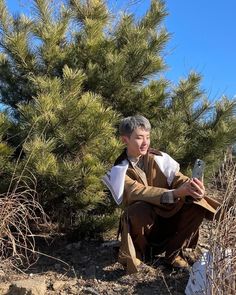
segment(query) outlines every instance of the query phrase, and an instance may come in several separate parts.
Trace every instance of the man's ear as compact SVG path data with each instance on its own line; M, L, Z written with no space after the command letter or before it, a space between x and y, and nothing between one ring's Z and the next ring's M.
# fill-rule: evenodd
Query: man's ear
M124 135L120 137L122 142L122 143L127 144L129 140L128 136L124 136Z

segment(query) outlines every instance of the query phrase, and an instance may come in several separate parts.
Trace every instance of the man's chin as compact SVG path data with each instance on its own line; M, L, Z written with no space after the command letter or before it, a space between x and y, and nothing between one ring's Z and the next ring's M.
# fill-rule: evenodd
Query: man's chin
M143 150L140 150L140 154L142 155L146 155L147 153L147 149Z

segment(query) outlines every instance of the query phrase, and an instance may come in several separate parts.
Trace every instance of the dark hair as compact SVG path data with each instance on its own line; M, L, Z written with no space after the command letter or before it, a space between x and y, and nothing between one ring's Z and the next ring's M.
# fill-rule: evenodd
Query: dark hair
M134 115L136 116L130 116L125 118L121 120L119 128L119 132L122 137L122 135L126 135L130 136L135 129L138 128L142 128L146 130L146 131L150 131L151 129L151 125L148 119L143 116L139 115Z

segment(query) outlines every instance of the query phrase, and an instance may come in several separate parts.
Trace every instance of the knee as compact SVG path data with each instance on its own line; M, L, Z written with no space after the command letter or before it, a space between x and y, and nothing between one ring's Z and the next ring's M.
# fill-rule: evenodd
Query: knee
M128 217L132 229L137 228L142 228L140 227L147 228L151 228L155 221L155 219L156 215L152 205L149 204L145 202L140 201L133 204L128 207L126 213Z
M199 219L201 220L205 217L207 210L203 207L193 203L194 204L189 205L187 209L189 216L190 216L194 219L197 220L195 219Z

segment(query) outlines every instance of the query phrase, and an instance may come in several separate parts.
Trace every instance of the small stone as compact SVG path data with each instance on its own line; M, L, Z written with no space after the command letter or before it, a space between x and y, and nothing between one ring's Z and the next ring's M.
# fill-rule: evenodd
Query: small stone
M12 283L7 294L10 295L22 294L39 295L45 295L46 293L46 284L45 279L35 278L36 279L28 280L21 280L12 282Z
M9 290L10 283L0 283L0 293L1 295L5 295L8 294L8 290Z
M85 287L84 286L83 291L86 292L85 294L99 295L99 293L94 289L90 287Z
M57 291L58 290L62 289L65 285L65 282L63 281L57 281L53 283L53 290Z

